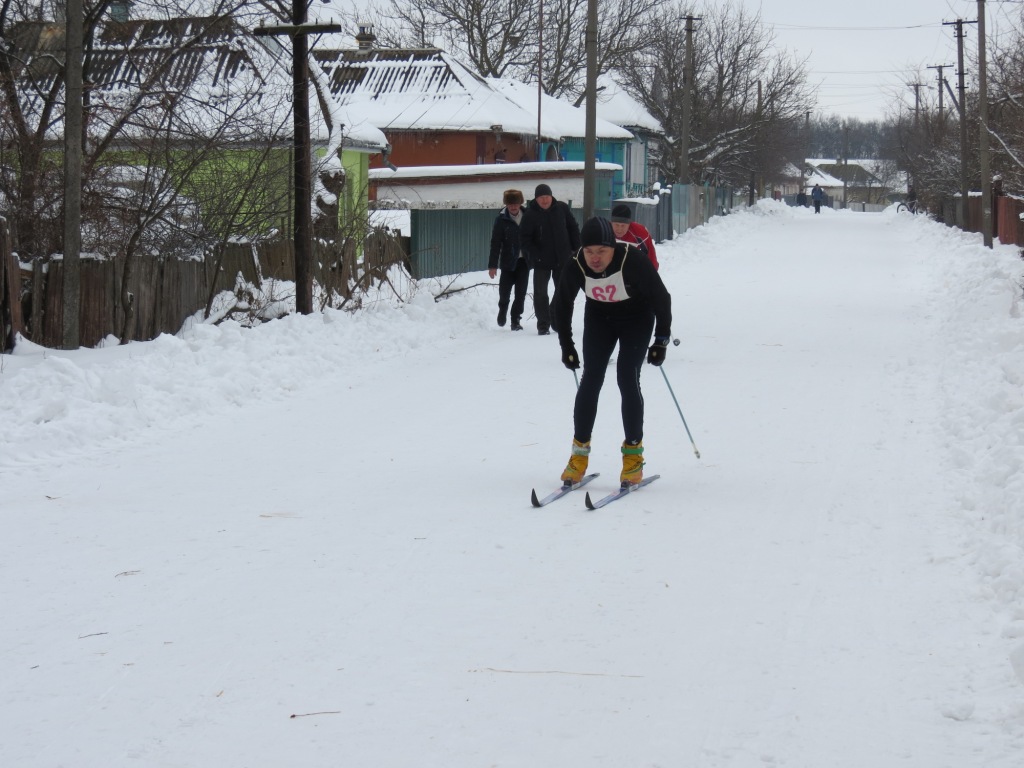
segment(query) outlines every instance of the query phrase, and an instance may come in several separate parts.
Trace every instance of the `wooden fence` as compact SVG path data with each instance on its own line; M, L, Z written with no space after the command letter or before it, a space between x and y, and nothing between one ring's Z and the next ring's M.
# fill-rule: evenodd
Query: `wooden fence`
M212 294L235 289L238 274L246 282L259 287L264 279L294 280L294 247L290 241L269 243L258 246L229 244L203 260L139 258L133 267L128 289L134 298L132 327L123 335L130 340L150 340L163 333L178 333L186 319L205 309ZM5 269L0 270L4 327L4 352L13 348L14 335L19 332L34 342L54 349L62 346L63 265L60 259L34 261L30 270L20 270L10 249L5 227L0 218L0 253ZM407 263L406 251L396 238L376 233L367 240L361 257L351 243L344 248L315 244L313 277L324 289L346 299L357 290L383 278L393 264ZM124 258L99 259L85 257L81 259L80 344L90 348L111 334L121 338L125 315L121 300Z
M1021 220L1021 216L1024 212L1024 199L1004 195L996 198L994 210L995 216L994 232L1003 244L1014 244L1024 248L1024 221Z
M21 292L21 279L19 266L10 246L11 241L6 220L0 216L0 330L2 334L0 341L0 352L7 352L13 349L16 335L23 331L20 296Z

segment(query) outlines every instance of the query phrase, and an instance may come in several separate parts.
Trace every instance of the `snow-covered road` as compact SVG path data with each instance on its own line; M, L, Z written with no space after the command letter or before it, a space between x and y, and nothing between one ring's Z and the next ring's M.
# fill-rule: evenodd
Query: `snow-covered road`
M536 511L528 493L555 488L572 439L573 376L560 365L556 338L495 327L496 290L483 273L462 279L489 284L435 304L426 286L407 304L279 321L254 329L203 326L146 344L64 353L23 346L0 362L0 601L5 619L0 629L0 765L22 768L272 768L287 766L382 768L891 768L1016 768L1024 759L1024 690L1013 660L1024 674L1024 451L1018 434L1024 419L1024 324L1019 317L1021 265L1010 248L985 251L977 239L911 216L804 211L766 202L658 246L663 276L673 296L676 337L665 368L701 453L698 461L659 371L645 368L647 470L663 479L607 509L587 513L579 493ZM608 377L594 436L595 496L615 486L622 435L614 379Z

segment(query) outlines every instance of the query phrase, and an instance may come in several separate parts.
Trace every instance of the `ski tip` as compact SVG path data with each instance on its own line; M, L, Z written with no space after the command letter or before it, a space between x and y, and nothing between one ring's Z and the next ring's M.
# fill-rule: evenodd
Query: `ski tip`
M535 489L531 489L531 502L533 506L538 508L542 506L536 493Z
M585 498L585 503L586 507L590 510L595 510L596 508L593 503L590 496L589 492L587 492Z

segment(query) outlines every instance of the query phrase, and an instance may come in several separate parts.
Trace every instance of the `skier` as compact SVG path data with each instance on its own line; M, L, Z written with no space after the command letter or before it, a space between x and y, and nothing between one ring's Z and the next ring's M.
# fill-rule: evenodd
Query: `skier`
M650 260L636 246L617 241L611 224L606 218L596 217L588 220L581 230L582 246L563 269L554 304L557 331L564 365L571 370L580 368L580 357L573 342L572 317L575 298L582 288L585 294L582 341L584 369L574 405L574 435L571 456L561 478L564 484L579 483L588 467L591 436L606 370L613 351L618 343L617 380L622 399L621 408L625 438L621 449L623 461L620 482L624 486L640 483L643 477L643 431L644 405L639 379L645 355L648 363L659 367L664 361L671 332L671 297ZM654 331L654 343L648 348Z

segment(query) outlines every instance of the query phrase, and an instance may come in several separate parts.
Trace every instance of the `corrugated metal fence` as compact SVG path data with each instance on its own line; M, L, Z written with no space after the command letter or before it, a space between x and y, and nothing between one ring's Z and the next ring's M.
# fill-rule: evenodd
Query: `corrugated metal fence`
M342 254L321 245L315 246L313 277L326 291L347 298L371 281L383 279L391 265L404 262L415 279L486 270L495 210L432 209L411 211L411 238L407 249L383 234L371 236L360 259L351 246ZM238 274L248 283L259 286L263 278L294 279L294 255L291 241L254 246L229 244L203 261L138 258L129 280L134 309L132 327L122 335L131 340L149 340L163 333L177 333L186 319L205 308L212 294L234 290ZM0 238L0 258L11 265L0 277L5 338L19 332L40 345L59 348L62 342L62 264L59 259L33 262L30 274L20 273L3 234ZM652 205L627 199L636 220L648 228L658 243L733 210L735 200L729 190L701 185L679 186L661 191ZM124 318L121 297L124 259L81 259L81 345L94 346L109 335L121 337ZM581 222L582 209L573 208L573 215Z
M490 238L497 211L476 209L424 209L411 211L410 221L411 235L410 261L413 277L420 279L487 270ZM647 227L657 243L672 239L675 234L707 222L712 216L730 213L736 205L731 190L703 185L677 185L661 192L651 205L633 200L620 200L633 210L634 219ZM582 208L571 208L579 224L583 221ZM607 211L601 210L600 215L607 215Z

